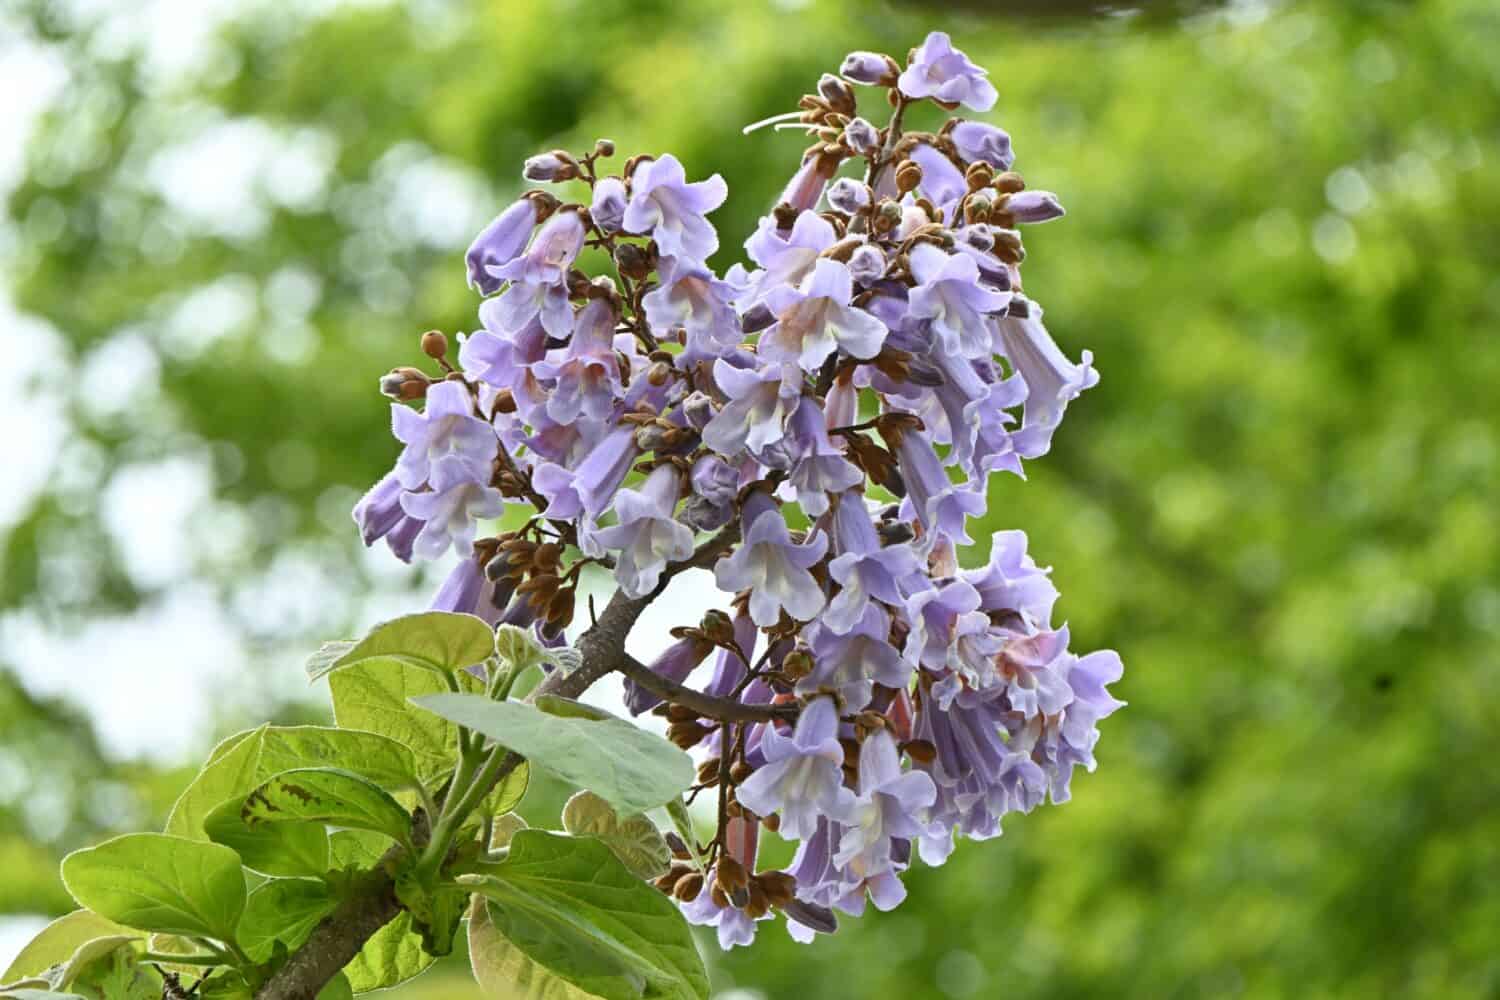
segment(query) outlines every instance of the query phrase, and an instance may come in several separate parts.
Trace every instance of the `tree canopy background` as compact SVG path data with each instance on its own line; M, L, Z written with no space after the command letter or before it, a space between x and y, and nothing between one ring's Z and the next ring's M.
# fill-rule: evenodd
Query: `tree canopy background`
M732 199L716 216L725 266L796 164L799 137L739 128L788 107L849 49L905 50L939 27L991 71L1002 96L990 119L1011 131L1028 182L1061 194L1069 218L1028 233L1027 288L1066 350L1093 349L1103 382L1074 406L1050 456L993 485L984 531L1021 526L1055 574L1079 648L1118 647L1129 708L1104 723L1100 773L1077 781L1073 803L1008 820L1005 836L912 877L909 903L804 949L768 925L754 948L712 958L719 985L767 997L1341 996L1491 996L1500 990L1500 516L1500 170L1500 11L1487 1L1182 4L1043 18L1031 4L516 2L424 3L25 4L0 17L0 79L36 114L0 179L9 192L0 243L12 313L4 322L8 420L0 547L0 914L45 916L67 905L54 864L68 848L161 820L191 750L242 724L319 718L322 693L301 687L299 660L312 644L422 602L427 583L358 548L347 508L395 457L377 375L415 357L418 332L476 326L460 256L471 235L516 193L522 158L552 146L677 153L694 176L723 173ZM406 988L409 996L456 996L441 969ZM528 808L556 808L543 788Z

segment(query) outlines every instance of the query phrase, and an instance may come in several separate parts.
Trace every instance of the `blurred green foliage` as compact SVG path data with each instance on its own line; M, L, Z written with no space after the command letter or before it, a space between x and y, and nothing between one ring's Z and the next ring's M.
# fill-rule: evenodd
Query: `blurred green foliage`
M1059 192L1071 216L1028 234L1027 286L1069 354L1092 348L1104 381L1072 409L1051 456L991 486L992 528L1024 526L1039 559L1053 563L1077 649L1114 645L1125 656L1128 709L1105 723L1099 775L1078 780L1072 804L1010 819L1001 842L963 846L948 867L913 874L908 904L802 949L769 924L755 947L717 959L717 981L777 997L1374 996L1475 997L1500 994L1500 515L1500 277L1500 10L1487 0L1243 4L1173 22L1125 17L1060 22L867 3L578 2L353 7L308 19L269 4L226 27L207 70L167 85L143 71L143 56L44 6L32 12L31 33L65 60L73 78L35 139L8 213L16 225L10 286L17 306L56 327L66 366L83 366L127 330L146 339L160 362L153 391L114 411L68 396L69 447L89 441L101 484L123 463L183 453L212 455L215 499L251 519L240 545L208 550L193 571L228 597L290 546L306 546L353 593L370 584L343 512L393 458L376 375L415 358L418 331L475 325L459 257L468 235L517 190L520 159L555 144L583 150L604 134L629 153L676 151L694 176L721 171L733 194L717 221L725 266L797 161L798 138L738 128L787 107L850 48L904 51L939 26L993 73L1002 97L992 118L1010 130L1030 184ZM0 911L55 910L64 904L50 867L63 847L138 818L71 805L38 827L33 788L124 772L98 755L81 720L8 685L0 728L0 786ZM45 490L4 542L0 607L29 609L54 626L155 598L166 583L138 580L102 522L97 490ZM192 217L154 175L164 149L229 122L278 150L246 177L232 218ZM87 586L51 588L45 573L53 549L85 561ZM454 996L461 988L439 970L404 996ZM133 801L149 814L167 800L150 779ZM317 184L285 165L327 166Z

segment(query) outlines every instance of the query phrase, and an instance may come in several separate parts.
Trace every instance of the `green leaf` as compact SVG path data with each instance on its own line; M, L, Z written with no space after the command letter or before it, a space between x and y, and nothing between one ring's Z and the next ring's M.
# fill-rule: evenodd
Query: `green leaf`
M534 638L530 631L510 624L500 624L496 630L495 642L499 659L510 669L518 672L534 666L538 666L550 659L550 651L541 646Z
M576 836L592 836L602 841L631 872L643 879L652 879L664 873L670 865L671 853L665 839L655 825L645 816L638 814L622 817L605 801L590 791L580 791L570 798L562 812L563 829Z
M74 993L60 993L49 990L25 987L11 987L9 988L0 988L0 1000L84 1000L86 999Z
M348 978L341 972L330 981L317 993L316 1000L352 1000L354 992Z
M354 992L361 993L392 987L425 971L435 959L422 950L420 937L414 933L410 913L403 912L378 931L366 942L361 951L345 968L344 972ZM335 866L346 869L371 870L378 864L386 849L384 837L363 831L349 830L334 833L330 839L330 850Z
M642 812L681 794L695 779L695 769L690 756L666 740L615 717L601 720L552 716L520 701L494 702L479 696L453 693L429 695L415 699L415 703L436 714L488 736L572 784L594 792L625 813Z
M523 829L527 829L528 825L522 816L514 812L509 812L496 817L492 825L489 846L490 851L500 850L507 847L515 833Z
M53 966L67 962L82 945L99 938L132 933L131 930L86 909L80 909L53 920L23 947L0 977L0 982L10 983L36 976Z
M305 669L310 681L315 681L329 672L337 662L357 645L358 640L337 640L322 643L317 651L309 656L305 664Z
M281 773L251 792L244 802L241 815L248 826L289 822L313 822L382 833L405 845L410 845L411 817L391 795L372 782L354 773L332 768L301 768Z
M324 665L319 655L314 658L321 673L313 673L314 679L324 673L378 658L389 658L442 675L454 673L482 663L495 655L495 636L491 627L477 616L440 611L429 611L400 617L376 626L362 639L341 656ZM309 662L309 673L313 672L314 664Z
M245 904L245 883L238 855L222 845L159 834L141 833L117 837L95 847L73 852L62 863L62 878L70 893L83 905L107 918L140 930L233 940L235 927Z
M457 725L415 709L410 702L412 698L451 690L448 681L434 673L391 658L375 658L340 670L329 678L335 720L340 727L373 732L392 739L406 747L415 755L418 775L426 782L452 769L456 762ZM463 688L475 693L482 691L482 684L470 674L462 671L454 675Z
M685 919L669 899L630 873L601 841L591 838L573 838L535 830L520 830L513 836L506 859L471 884L490 901L489 917L497 931L531 960L579 989L607 1000L633 1000L647 996L686 1000L702 1000L708 996L708 978Z
M273 879L250 894L238 927L238 942L243 951L256 963L268 961L275 952L275 943L280 940L289 951L299 948L323 918L335 909L339 901L324 882L311 879Z
M420 784L414 754L398 742L377 734L337 728L309 726L289 727L264 726L221 743L214 756L178 799L166 823L167 834L206 840L202 825L209 813L227 799L244 796L280 772L304 767L337 767L361 775L387 789L414 788Z
M139 963L138 938L123 937L112 940L101 939L84 946L64 970L57 976L54 988L69 989L88 997L99 997L103 1000L159 1000L163 995L163 978L157 970Z
M483 897L476 895L469 913L468 936L470 966L482 993L490 1000L597 1000L596 996L573 985L530 958L494 927L489 915L489 907Z
M246 798L236 797L224 801L205 818L204 829L210 840L230 848L238 854L243 865L266 875L288 877L321 875L329 869L328 833L317 824L246 824L241 815Z

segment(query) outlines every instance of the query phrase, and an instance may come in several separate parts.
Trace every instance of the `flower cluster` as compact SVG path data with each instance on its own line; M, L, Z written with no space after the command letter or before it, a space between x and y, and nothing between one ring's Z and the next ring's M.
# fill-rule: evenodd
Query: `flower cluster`
M907 60L857 51L776 124L807 131L815 139L776 205L744 244L749 261L718 275L708 262L720 244L710 217L728 193L721 177L691 181L675 156L636 156L608 174L609 141L580 156L559 149L528 160L524 177L584 194L572 203L546 190L529 190L477 237L466 258L470 284L481 293L480 328L463 339L453 365L443 334L425 334L423 347L442 373L400 367L384 379L402 456L354 511L367 543L383 538L401 559L459 557L434 606L528 628L555 645L573 618L579 574L589 565L609 569L626 597L648 601L685 567L709 567L728 608L673 631L676 641L649 668L666 684L703 694L691 708L632 678L630 709L664 714L672 741L703 755L697 789L718 795L720 828L708 845L679 845L679 862L657 883L728 947L751 940L756 922L780 911L799 940L836 926L835 913L896 906L913 858L941 864L957 836L996 837L1005 814L1067 799L1074 766L1093 769L1097 722L1121 705L1106 690L1123 670L1113 651L1076 655L1051 617L1057 593L1018 530L995 533L984 569L958 568L970 518L984 514L987 478L1045 454L1069 402L1097 381L1088 352L1071 362L1042 325L1042 309L1022 293L1022 227L1062 216L1056 196L1025 187L1004 130L955 116L931 132L903 128L914 105L987 112L997 99L986 73L935 32ZM789 871L755 872L758 838L765 828L800 843ZM523 527L476 540L476 526L514 504L533 508ZM883 128L859 114L859 86L884 95L893 113ZM775 707L762 718L712 710L713 705Z

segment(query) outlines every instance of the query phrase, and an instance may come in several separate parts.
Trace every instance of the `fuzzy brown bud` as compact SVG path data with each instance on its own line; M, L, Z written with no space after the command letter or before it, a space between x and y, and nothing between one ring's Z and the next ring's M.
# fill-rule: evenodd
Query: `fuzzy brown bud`
M1025 189L1025 182L1020 174L1012 171L1006 171L994 178L994 185L1001 193L1012 194L1017 193Z
M594 149L594 156L599 157L607 158L614 155L616 146L612 140L602 138L597 140Z
M448 350L448 342L446 336L439 330L429 330L422 335L420 341L421 349L427 356L436 360L444 358Z
M718 757L703 761L698 767L696 779L698 784L711 787L718 785L721 765Z
M622 275L635 280L642 280L650 273L651 267L649 255L638 245L631 243L621 243L615 248L614 259L616 266Z
M424 398L432 380L418 369L400 366L381 378L379 384L381 393L389 398L399 401L411 401Z
M930 764L935 760L937 752L935 745L928 740L911 740L901 744L900 749L906 753L914 763L923 765Z
M701 892L704 880L702 873L692 872L677 880L672 890L673 896L684 903L696 899Z
M667 730L667 739L682 749L690 749L702 741L708 735L709 730L698 722L682 722L671 725Z
M920 184L923 175L921 167L915 161L905 160L896 168L895 179L898 192L903 195L915 189Z
M780 668L782 674L792 681L799 681L811 673L814 665L811 656L806 650L798 649L788 654L782 661Z
M730 769L730 777L733 783L738 784L742 783L754 773L754 769L744 761L741 760L734 763Z

